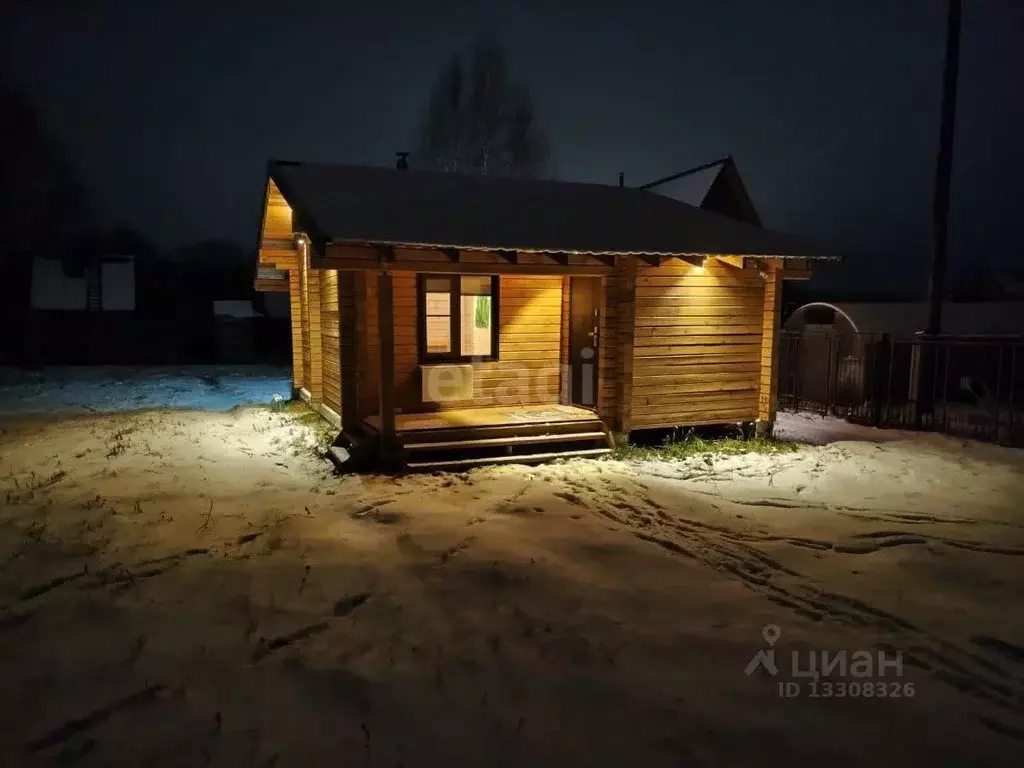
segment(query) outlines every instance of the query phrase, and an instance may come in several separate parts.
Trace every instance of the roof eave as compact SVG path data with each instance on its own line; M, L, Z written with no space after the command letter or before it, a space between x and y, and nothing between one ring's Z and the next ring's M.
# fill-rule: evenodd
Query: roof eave
M796 259L818 261L839 262L843 261L843 256L793 253L705 251L695 249L679 250L586 250L559 248L545 248L534 246L500 245L485 245L462 243L442 243L334 238L326 239L326 245L359 246L374 248L405 248L423 250L436 250L451 249L488 252L514 251L520 253L557 253L584 256L659 256L668 258L677 257L722 257L767 258L789 260Z

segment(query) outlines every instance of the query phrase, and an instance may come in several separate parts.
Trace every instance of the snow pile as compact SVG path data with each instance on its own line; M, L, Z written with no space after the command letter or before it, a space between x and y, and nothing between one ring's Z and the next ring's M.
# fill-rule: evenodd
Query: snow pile
M895 440L913 439L915 433L901 430L881 429L852 423L833 416L824 416L807 412L781 412L777 414L774 434L776 438L816 445L821 445L841 441L864 441L880 443Z

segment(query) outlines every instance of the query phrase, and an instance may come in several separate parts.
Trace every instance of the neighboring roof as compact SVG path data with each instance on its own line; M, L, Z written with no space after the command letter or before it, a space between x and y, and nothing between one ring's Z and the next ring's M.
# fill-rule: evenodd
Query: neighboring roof
M765 256L818 259L837 258L837 254L792 237L720 215L642 189L559 181L276 161L270 164L269 174L292 209L299 224L315 241L336 243L595 254L637 254L689 256L707 254Z
M760 227L762 224L733 158L730 155L645 184L640 187L703 209L716 212Z
M799 317L807 307L831 307L848 320L856 332L870 334L886 333L899 338L910 337L924 329L927 318L927 304L922 302L835 303L824 302L811 302L796 309L785 324L786 328L799 324ZM942 319L942 333L958 335L1020 335L1024 329L1024 301L994 301L990 302L947 302L943 304Z
M657 187L657 193L682 201L696 207L700 207L725 164L730 159L726 157L700 165L642 185L640 189L651 189Z

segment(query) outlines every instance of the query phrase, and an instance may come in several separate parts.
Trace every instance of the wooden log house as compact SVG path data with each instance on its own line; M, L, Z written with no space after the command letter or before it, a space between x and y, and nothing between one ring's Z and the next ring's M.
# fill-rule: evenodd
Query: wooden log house
M808 278L810 262L827 257L795 239L642 189L554 181L275 161L269 164L264 195L256 288L290 293L294 391L340 429L338 444L351 451L370 450L387 463L425 470L501 462L536 462L559 456L598 456L633 430L731 423L769 428L774 419L781 281Z

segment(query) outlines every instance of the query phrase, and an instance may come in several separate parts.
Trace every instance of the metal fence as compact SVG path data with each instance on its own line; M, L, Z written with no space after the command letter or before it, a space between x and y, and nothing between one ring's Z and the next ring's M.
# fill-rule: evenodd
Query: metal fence
M1024 447L1024 337L951 337L895 339L885 334L871 334L782 331L780 347L778 401L779 410L803 410L833 415L867 425L926 430Z

